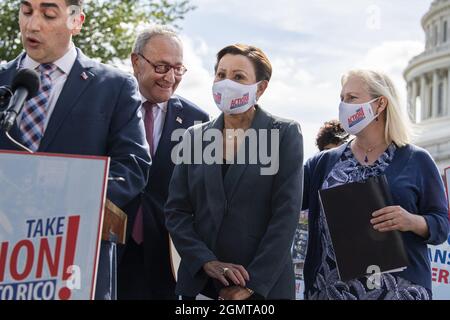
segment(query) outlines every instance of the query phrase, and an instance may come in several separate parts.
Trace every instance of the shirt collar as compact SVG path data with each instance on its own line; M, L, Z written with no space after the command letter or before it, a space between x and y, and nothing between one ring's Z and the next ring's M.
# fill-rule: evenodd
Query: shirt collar
M168 101L164 101L166 102L158 103L156 104L159 109L163 112L166 113L167 111ZM142 105L146 102L149 100L147 99L141 94Z
M75 47L72 43L71 46L69 50L64 56L57 60L53 62L61 71L67 75L69 74L76 60L77 56L77 52ZM33 69L33 70L37 68L40 64L27 55L25 55L21 66L22 68Z

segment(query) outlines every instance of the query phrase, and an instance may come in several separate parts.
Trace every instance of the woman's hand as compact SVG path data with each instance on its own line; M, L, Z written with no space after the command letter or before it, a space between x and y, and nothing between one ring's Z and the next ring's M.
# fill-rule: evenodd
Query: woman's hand
M382 209L375 211L372 215L374 218L370 221L373 225L375 230L382 232L386 232L390 231L397 230L404 232L409 231L413 232L424 238L429 238L429 231L428 226L425 219L421 215L412 214L407 211L400 206L389 206Z
M232 287L227 287L220 290L219 297L219 299L226 300L245 300L249 298L253 293L252 291L244 287L236 286L230 286Z
M240 286L245 287L246 283L245 281L250 281L249 274L243 266L234 264L217 261L211 261L204 264L203 268L207 275L212 278L219 280L223 285L228 287L230 285L227 279L231 280L236 286Z

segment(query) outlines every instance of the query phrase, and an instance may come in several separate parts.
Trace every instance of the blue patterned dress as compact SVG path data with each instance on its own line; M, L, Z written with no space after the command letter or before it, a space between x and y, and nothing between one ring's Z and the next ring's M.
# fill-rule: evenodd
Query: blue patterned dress
M368 289L368 276L346 282L340 280L336 264L335 254L325 217L323 210L321 209L319 221L319 225L322 253L321 262L316 279L311 290L305 294L307 299L330 300L429 300L430 296L427 290L423 286L415 285L393 273L382 274L380 280L381 284L378 288L372 289ZM349 142L341 158L335 165L323 183L322 189L334 187L344 184L363 181L371 177L382 175L392 161L397 147L392 143L373 165L363 167L353 155Z

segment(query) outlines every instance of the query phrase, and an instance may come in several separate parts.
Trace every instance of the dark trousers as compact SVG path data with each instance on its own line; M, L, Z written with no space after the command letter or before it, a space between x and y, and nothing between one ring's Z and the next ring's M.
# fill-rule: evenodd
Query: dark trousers
M146 286L144 256L143 245L138 245L131 237L128 242L124 253L118 267L118 300L141 300L148 299L146 292Z
M176 300L175 289L175 284L174 280L169 281L166 273L171 271L164 272L160 270L159 259L155 261L147 261L145 257L144 247L143 243L139 245L130 237L125 248L118 267L117 295L119 300Z
M218 289L213 280L211 279L209 279L201 292L201 294L208 298L215 300L219 299L218 298ZM181 296L181 300L192 301L192 300L196 300L196 297L186 296Z

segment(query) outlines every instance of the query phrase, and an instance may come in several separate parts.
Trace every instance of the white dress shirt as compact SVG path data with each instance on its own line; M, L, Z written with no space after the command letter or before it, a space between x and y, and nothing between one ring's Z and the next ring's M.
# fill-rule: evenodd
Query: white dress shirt
M58 100L68 76L77 58L77 52L75 46L71 43L71 47L67 53L62 57L53 63L59 68L59 72L55 72L51 77L52 79L52 89L50 93L49 105L47 107L47 114L44 125L44 132L47 127L49 120ZM35 61L27 55L26 55L22 63L21 67L24 68L36 70L41 64ZM17 117L17 121L20 122L22 118L22 113Z
M157 107L152 108L153 112L154 125L153 128L153 149L156 154L156 152L157 148L162 135L165 119L167 111L168 102L167 101L165 102L159 103L158 102ZM142 100L141 110L143 118L144 120L145 118L145 113L146 111L143 105L146 101L148 101L145 97L141 96Z

